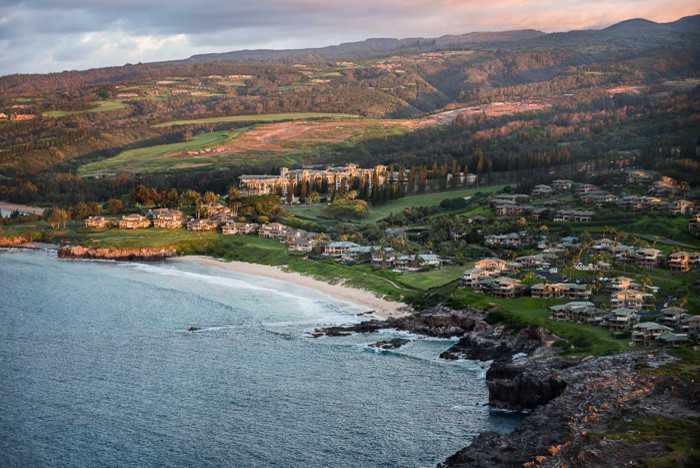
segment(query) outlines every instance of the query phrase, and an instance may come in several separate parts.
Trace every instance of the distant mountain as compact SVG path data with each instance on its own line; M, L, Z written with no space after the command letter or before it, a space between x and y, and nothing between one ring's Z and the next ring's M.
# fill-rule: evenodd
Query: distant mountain
M453 45L488 43L527 40L545 35L545 33L535 30L516 30L514 31L488 32L477 32L460 35L447 35L437 38L408 38L404 39L384 38L373 38L358 42L352 42L318 48L276 50L264 49L235 51L231 52L196 55L181 61L177 61L173 63L200 63L204 62L248 59L261 60L313 55L320 56L330 56L381 53L404 49L433 49Z
M184 60L168 62L170 64L186 64L234 60L263 60L310 56L341 56L370 57L401 50L427 51L451 47L487 48L492 47L522 49L538 47L574 47L596 45L615 46L625 48L637 48L658 45L687 45L700 42L700 15L685 17L671 23L658 23L643 19L632 19L621 22L600 30L581 30L548 34L532 29L524 30L489 32L476 32L459 35L447 35L436 38L408 38L404 39L384 38L376 38L317 48L274 50L267 49L234 51L230 52L196 55Z

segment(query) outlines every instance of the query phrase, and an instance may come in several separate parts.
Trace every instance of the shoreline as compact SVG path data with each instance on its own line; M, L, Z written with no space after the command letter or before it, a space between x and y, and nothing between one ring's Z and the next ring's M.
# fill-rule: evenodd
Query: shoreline
M36 214L40 216L43 214L44 209L21 204L16 204L5 201L0 201L0 209L11 212L16 210L22 213Z
M411 315L405 310L409 307L403 303L390 301L380 297L369 291L348 287L338 284L331 284L293 272L286 272L279 267L236 261L227 261L206 256L188 255L172 258L177 261L182 261L208 267L216 268L232 272L246 274L278 280L313 289L326 295L370 309L373 314L384 320L391 318L396 318Z

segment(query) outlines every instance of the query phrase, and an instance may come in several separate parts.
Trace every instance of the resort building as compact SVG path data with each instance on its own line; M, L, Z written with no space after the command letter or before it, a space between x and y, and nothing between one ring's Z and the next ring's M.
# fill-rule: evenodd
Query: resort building
M276 222L271 223L267 224L262 224L258 230L258 236L262 238L270 238L275 239L282 240L286 237L289 230L288 226Z
M611 294L610 299L610 305L613 309L622 308L628 308L638 310L643 308L644 302L642 292L634 290L624 290Z
M153 226L157 228L162 228L173 229L182 227L185 219L185 214L178 210L164 209L157 209L155 210L150 210L147 216L153 220Z
M151 222L145 217L139 214L130 214L122 217L122 218L118 223L120 229L133 229L146 228L150 226Z
M633 342L633 346L646 347L655 346L659 344L658 340L660 336L674 331L669 327L652 322L644 322L633 326L633 332L632 336Z
M210 231L216 229L217 224L208 219L204 218L202 219L193 219L187 223L187 229L191 231Z
M531 294L533 298L564 298L574 300L585 300L590 296L590 292L585 284L565 283L539 283L534 285L530 288Z
M225 235L243 235L252 234L256 233L260 225L256 223L232 222L228 222L222 226L222 233Z
M680 251L670 254L668 258L668 267L673 271L683 272L700 270L700 253Z
M101 216L91 216L85 219L85 223L86 227L98 229L104 229L111 224L112 220Z
M375 170L380 184L384 183L387 177L386 166L380 165L376 166L372 169L363 169L354 164L350 164L346 166L333 166L322 169L313 169L309 168L297 169L280 168L280 175L243 175L239 177L241 189L244 195L261 195L274 193L283 196L287 195L291 181L295 184L306 182L331 185L335 183L337 189L342 185L346 186L351 179L356 178L364 180L370 189Z
M328 256L336 257L340 257L348 252L352 248L360 247L359 245L353 242L343 241L328 243L324 248L323 255Z
M607 316L605 326L613 332L623 332L631 330L633 326L639 323L639 316L636 310L625 308L619 308L614 310Z
M499 298L513 298L519 295L522 288L520 281L516 279L508 277L500 277L493 279L485 279L477 284L476 289L479 292Z

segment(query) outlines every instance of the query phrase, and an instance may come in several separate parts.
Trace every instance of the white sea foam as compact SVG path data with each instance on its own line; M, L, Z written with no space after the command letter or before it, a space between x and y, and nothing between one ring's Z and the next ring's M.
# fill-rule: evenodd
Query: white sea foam
M281 285L276 288L262 286L255 283L258 277L239 273L230 274L240 276L244 279L238 279L227 275L222 277L216 269L206 273L192 272L168 265L157 265L141 263L123 262L122 265L147 273L188 280L240 291L252 292L257 296L273 299L290 299L295 301L299 306L297 310L302 316L292 322L269 322L262 325L269 326L323 325L336 325L340 323L357 323L361 320L356 316L357 310L362 307L348 302L337 300L329 296L323 295L311 289L272 279L266 279L265 282Z

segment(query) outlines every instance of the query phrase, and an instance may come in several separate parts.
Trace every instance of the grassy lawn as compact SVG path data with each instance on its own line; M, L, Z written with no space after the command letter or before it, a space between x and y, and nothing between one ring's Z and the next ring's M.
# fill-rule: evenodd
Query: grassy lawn
M654 236L663 237L682 243L695 246L700 247L700 240L688 232L688 219L684 216L663 216L644 214L639 213L634 219L616 222L615 220L604 222L599 222L572 224L572 230L579 232L586 231L591 232L602 233L606 227L613 227L619 232L623 231L631 235L638 234L646 236L648 240L653 241ZM662 238L658 241L663 243Z
M175 153L196 150L223 143L240 132L221 131L219 132L213 132L203 133L193 137L187 142L183 142L152 146L124 151L115 157L82 166L79 170L80 175L92 175L101 171L122 169L126 166L145 162L155 158Z
M49 111L44 114L45 116L55 118L67 116L72 115L89 113L98 112L107 112L126 108L129 106L119 101L97 101L93 103L97 106L90 109L78 111Z
M423 194L407 196L403 199L395 200L377 207L370 206L369 211L369 216L358 221L363 224L374 223L394 212L398 212L416 206L428 206L437 205L445 199L472 196L476 193L492 193L503 189L504 185L493 186ZM326 205L316 204L318 205L306 205L292 206L287 209L296 217L309 220L325 222L332 220L324 214L322 208Z
M462 278L464 272L469 267L462 265L449 266L425 272L414 272L403 274L398 278L401 282L413 287L426 290L443 286L454 281Z
M346 119L358 118L360 116L349 114L317 113L280 113L278 114L246 115L230 116L211 118L186 120L182 120L167 122L155 125L154 127L166 127L180 125L184 125L227 122L266 122L292 120L331 118Z
M453 294L453 300L462 304L493 311L500 311L505 316L503 323L508 327L512 326L516 329L529 325L534 326L542 326L551 332L556 338L568 343L565 347L565 352L573 354L609 354L630 349L627 339L615 340L611 335L610 331L593 326L548 320L549 313L544 307L543 300L526 297L522 297L511 299L500 299L476 293L469 289L458 289ZM547 306L565 301L551 301L547 301Z

